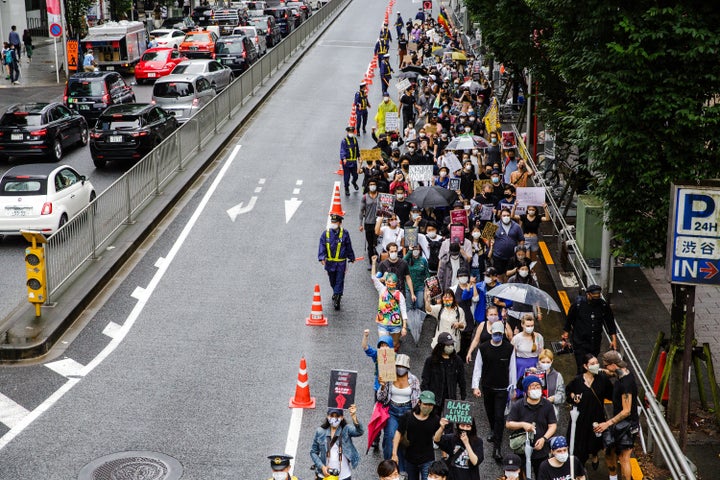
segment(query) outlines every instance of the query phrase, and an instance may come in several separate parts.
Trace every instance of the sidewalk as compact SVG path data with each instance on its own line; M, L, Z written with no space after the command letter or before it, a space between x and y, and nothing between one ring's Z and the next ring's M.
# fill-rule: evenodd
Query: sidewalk
M32 62L28 64L28 60L24 53L20 61L20 72L19 85L12 85L9 80L6 80L4 74L0 79L0 88L42 87L59 86L64 87L66 80L63 64L64 64L61 39L58 39L58 64L60 65L59 84L57 80L55 68L55 54L52 38L41 37L34 39L35 47L33 51ZM16 95L16 100L19 100Z

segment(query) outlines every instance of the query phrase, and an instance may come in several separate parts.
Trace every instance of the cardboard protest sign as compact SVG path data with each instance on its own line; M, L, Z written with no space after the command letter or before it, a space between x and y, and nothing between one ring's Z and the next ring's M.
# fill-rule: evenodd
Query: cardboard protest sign
M377 211L380 216L387 217L391 217L394 212L394 206L395 196L391 194L387 193L379 193L378 196L378 200Z
M433 165L410 165L408 172L408 180L412 182L431 182L433 177Z
M454 177L449 179L448 189L454 191L459 190L460 188L460 178L458 178Z
M454 400L446 399L443 410L443 417L450 421L450 422L466 424L472 424L473 418L471 412L471 402L458 400Z
M411 248L418 244L418 227L405 227L404 229L405 247Z
M435 298L440 297L442 293L439 282L437 276L433 276L425 279L425 287L429 293L429 298Z
M495 224L491 222L487 222L484 227L482 232L481 233L481 238L485 239L490 240L494 239L494 237L499 227Z
M465 226L463 225L450 225L450 233L451 243L457 243L462 246L464 242Z
M482 221L488 221L492 220L493 216L493 212L494 210L492 205L481 205L481 210L479 218Z
M423 63L424 66L427 67L431 67L435 65L436 65L437 62L435 57L433 56L429 56L431 57L424 58Z
M516 187L517 202L519 205L532 206L541 206L545 204L545 189L542 187Z
M400 127L399 126L399 121L398 112L385 112L385 130L388 132L394 131L398 131Z
M482 191L483 185L487 183L492 184L492 182L488 179L479 179L474 181L475 195L480 194Z
M378 372L379 378L383 382L393 381L397 380L395 362L395 352L393 348L385 347L378 349L377 354Z
M396 89L397 87L398 92L402 92L411 86L411 84L410 80L406 78L396 84Z
M328 408L337 408L346 409L351 405L355 403L355 396L357 377L357 371L341 370L331 370L329 394L328 399Z
M462 165L460 161L456 155L451 152L447 152L443 157L444 165L448 168L451 173L453 173L459 170L462 170Z
M372 161L381 160L382 158L381 150L377 148L372 149L360 149L360 159L365 162Z
M518 216L526 214L527 206L518 204L516 203L514 207L514 214Z
M503 148L512 148L517 146L517 142L513 131L502 131L502 144Z
M453 210L450 212L451 220L451 224L462 224L467 230L468 226L468 215L466 210L462 209L463 210Z

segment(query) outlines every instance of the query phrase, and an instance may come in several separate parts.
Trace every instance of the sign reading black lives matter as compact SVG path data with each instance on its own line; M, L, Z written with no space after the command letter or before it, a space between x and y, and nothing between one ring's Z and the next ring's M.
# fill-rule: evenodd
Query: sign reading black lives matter
M466 424L472 424L473 418L471 412L471 402L456 400L445 400L445 403L443 413L443 417L452 422Z
M331 370L330 385L328 400L328 408L337 408L346 409L355 402L355 395L357 376L357 371L339 370Z

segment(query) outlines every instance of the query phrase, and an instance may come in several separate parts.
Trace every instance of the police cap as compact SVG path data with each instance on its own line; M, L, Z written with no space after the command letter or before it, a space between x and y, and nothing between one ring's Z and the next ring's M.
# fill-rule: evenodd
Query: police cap
M602 287L601 286L596 284L593 284L589 286L586 288L587 293L598 293L602 291Z
M331 222L342 222L343 220L343 216L336 214L331 214L330 217Z
M278 455L272 455L267 457L270 461L272 470L277 471L281 471L289 466L291 461L294 457L284 454Z

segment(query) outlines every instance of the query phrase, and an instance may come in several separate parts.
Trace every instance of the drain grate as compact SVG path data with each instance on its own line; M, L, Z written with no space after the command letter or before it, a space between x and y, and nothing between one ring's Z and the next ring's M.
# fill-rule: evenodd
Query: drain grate
M172 457L160 453L147 451L132 451L130 452L121 452L101 457L85 465L79 473L78 480L179 480L183 472L182 466L179 461Z

